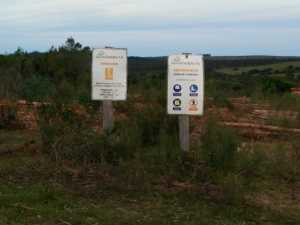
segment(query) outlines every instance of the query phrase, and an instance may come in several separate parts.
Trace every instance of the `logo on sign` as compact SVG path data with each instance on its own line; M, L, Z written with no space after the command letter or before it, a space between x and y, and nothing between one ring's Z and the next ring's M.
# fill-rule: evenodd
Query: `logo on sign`
M178 98L173 100L173 106L174 104L173 110L177 110L177 111L181 110L181 105L182 103L180 99Z
M100 58L104 56L105 54L105 52L101 50L101 51L98 52L96 56L96 58Z
M190 93L191 91L190 96L198 96L198 91L199 89L197 85L196 84L192 84L190 87Z
M113 80L113 68L105 68L105 80Z
M198 110L198 106L197 108L198 104L198 101L195 99L191 99L189 102L189 111L197 111Z
M173 87L173 92L174 90L173 96L181 96L182 86L179 84L175 84Z

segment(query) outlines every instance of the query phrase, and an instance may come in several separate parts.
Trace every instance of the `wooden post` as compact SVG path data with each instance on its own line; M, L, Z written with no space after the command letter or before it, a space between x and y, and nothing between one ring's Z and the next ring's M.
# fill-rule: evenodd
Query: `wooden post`
M114 122L113 111L114 113L112 101L108 100L104 100L106 101L103 101L103 130L106 132L110 132L113 130L114 124Z
M187 153L189 150L189 134L190 136L189 127L189 116L187 115L179 115L178 119L179 121L179 134L180 146L184 153Z

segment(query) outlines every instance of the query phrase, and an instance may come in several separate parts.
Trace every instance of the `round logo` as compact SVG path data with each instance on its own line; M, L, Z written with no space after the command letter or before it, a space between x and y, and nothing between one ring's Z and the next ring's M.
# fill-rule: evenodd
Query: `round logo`
M173 88L174 92L181 92L182 88L181 85L177 84L175 84Z
M198 86L196 84L192 84L190 87L190 91L193 93L196 93L198 90Z
M174 100L173 103L174 106L179 107L181 106L181 100L177 98L177 99Z

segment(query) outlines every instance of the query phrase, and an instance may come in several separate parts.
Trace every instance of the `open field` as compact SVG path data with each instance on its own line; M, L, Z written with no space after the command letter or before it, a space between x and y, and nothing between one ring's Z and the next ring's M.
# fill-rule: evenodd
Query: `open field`
M178 134L178 118L166 114L166 57L144 58L130 57L128 68L128 100L114 103L115 126L111 132L103 132L101 103L90 100L91 68L91 50L68 38L65 45L44 53L26 53L20 50L13 54L0 56L0 189L0 224L16 224L75 225L79 224L102 225L150 225L154 224L203 225L299 225L300 219L300 96L290 91L300 83L299 63L293 58L259 58L253 57L206 59L205 92L205 116L190 118L191 151L185 154L180 149Z
M213 186L204 188L206 184L194 184L177 181L167 187L161 180L158 186L153 184L148 190L141 190L137 187L129 188L123 187L118 184L99 177L94 170L104 171L104 167L95 167L89 172L77 177L76 172L80 172L79 168L73 170L67 166L59 168L55 164L47 159L36 150L38 143L26 148L19 148L14 152L7 155L1 155L0 162L0 205L1 224L131 224L211 224L215 225L232 224L244 225L261 224L300 224L300 206L297 200L300 196L300 187L295 191L296 199L291 195L289 186L282 181L272 178L257 177L252 185L254 189L246 195L244 201L225 202L217 197ZM1 149L5 143L2 138L17 145L26 144L37 138L33 132L31 137L26 131L17 131L15 132L1 133Z
M161 163L155 156L139 156L146 159L128 159L128 164L137 164L132 167L125 162L116 166L104 163L78 164L66 159L54 161L42 152L43 146L39 131L17 130L1 130L0 135L0 224L131 224L202 224L223 225L228 224L247 225L258 224L267 225L280 224L287 225L300 223L300 186L298 171L294 171L288 155L293 153L293 143L300 136L296 133L284 134L284 130L262 130L239 126L234 129L241 135L242 141L239 146L241 153L239 160L243 165L238 166L238 170L225 175L218 175L202 166L195 170L187 169L182 176L175 168L162 167L163 172L157 173L158 164L155 170L152 163ZM246 99L231 99L233 109L217 107L211 102L206 109L206 115L215 113L215 119L221 122L251 123L254 119L256 124L268 124L268 117L277 115L271 106L261 105L255 105ZM203 127L203 118L196 119L192 121L193 152L197 153L200 149L195 145L201 138L202 130L197 129ZM153 148L146 145L140 147L141 155L148 151L159 151L167 146L164 141ZM296 119L288 114L280 113L283 118L288 115L287 119ZM143 166L140 160L151 160ZM117 111L124 110L122 106L118 104ZM121 121L127 118L119 113ZM286 124L280 124L281 129L286 128ZM174 166L181 166L185 165L180 163ZM294 121L294 127L299 128ZM143 106L136 104L139 109Z

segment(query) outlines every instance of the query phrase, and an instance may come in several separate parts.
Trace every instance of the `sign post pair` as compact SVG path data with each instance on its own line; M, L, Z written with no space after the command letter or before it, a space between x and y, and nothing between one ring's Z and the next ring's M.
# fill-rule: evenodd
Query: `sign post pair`
M167 106L169 115L179 115L179 132L180 144L183 151L189 151L189 116L194 115L203 115L204 95L204 64L202 56L185 53L182 54L169 56L168 61L168 101ZM106 48L102 49L95 49L93 52L92 75L92 100L103 100L103 129L110 132L113 128L113 110L112 101L125 101L127 97L127 49L111 48Z

